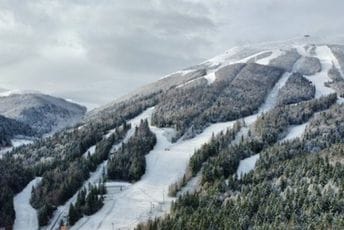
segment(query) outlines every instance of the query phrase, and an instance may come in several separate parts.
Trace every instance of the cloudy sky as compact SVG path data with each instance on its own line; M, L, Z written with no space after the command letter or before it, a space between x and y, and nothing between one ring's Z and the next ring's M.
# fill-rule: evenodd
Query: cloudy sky
M226 0L84 0L0 0L0 88L28 90L38 90L42 92L75 100L91 108L104 104L164 75L177 70L202 61L237 45L292 38L302 36L306 33L326 37L344 34L344 0Z

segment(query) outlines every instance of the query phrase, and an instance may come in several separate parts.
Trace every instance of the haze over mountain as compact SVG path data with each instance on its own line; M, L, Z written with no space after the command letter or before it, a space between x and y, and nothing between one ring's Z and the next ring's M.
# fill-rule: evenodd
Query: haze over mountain
M84 1L73 0L53 1L34 1L2 0L0 4L0 77L0 87L16 90L37 90L41 92L73 100L92 108L105 104L169 73L203 61L233 46L276 40L285 40L289 38L299 38L306 34L321 38L336 37L344 33L344 20L342 16L344 2L340 0L321 1L311 0L290 1L254 0L239 1L235 0L221 1L178 0L174 1L151 0L144 3L138 0L128 2L123 0L109 1L98 1L94 0Z

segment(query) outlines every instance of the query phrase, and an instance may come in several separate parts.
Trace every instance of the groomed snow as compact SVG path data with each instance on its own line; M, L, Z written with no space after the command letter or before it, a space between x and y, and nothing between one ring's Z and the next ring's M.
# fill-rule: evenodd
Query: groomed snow
M239 166L237 170L237 175L239 180L242 176L243 176L248 173L254 169L255 165L258 160L260 156L261 155L257 154L240 161Z
M32 187L37 185L41 180L41 178L36 178L33 180L25 187L23 191L18 194L14 197L14 208L16 213L16 217L13 228L15 230L34 230L39 229L39 226L37 216L37 211L31 206L30 202Z
M277 98L279 90L285 85L288 79L291 75L291 73L287 72L285 72L275 85L271 91L269 96L266 100L262 107L260 108L259 113L264 113L268 111L272 108L276 106L277 102Z
M327 46L317 46L316 49L316 56L320 61L322 69L321 72L311 76L303 76L312 82L315 85L316 89L315 97L318 98L322 97L335 92L332 88L326 87L324 83L333 81L328 77L328 71L332 68L333 60L334 62L334 57L329 47Z

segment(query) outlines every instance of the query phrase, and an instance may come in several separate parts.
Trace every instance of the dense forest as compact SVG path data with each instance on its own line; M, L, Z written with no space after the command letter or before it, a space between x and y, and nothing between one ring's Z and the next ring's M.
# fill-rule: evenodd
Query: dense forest
M278 97L278 105L282 105L293 104L303 101L306 101L311 99L314 98L315 94L315 86L308 80L298 73L293 73L288 79L285 85L279 90Z
M149 129L148 120L142 120L139 126L135 128L135 132L133 136L129 139L127 143L123 143L121 147L114 153L112 158L108 161L107 175L109 179L118 180L130 181L131 182L138 181L145 172L146 166L145 155L149 153L152 150L156 143L156 137L154 133Z
M79 156L74 160L71 158L67 158L62 162L61 162L55 167L45 171L42 176L43 178L39 186L32 191L31 203L33 207L39 210L39 222L42 227L47 224L55 208L56 207L63 204L77 192L82 187L83 183L89 176L90 172L94 172L99 164L108 159L112 146L120 142L124 137L129 127L125 124L108 138L104 138L96 144L96 149L94 154L86 158Z
M97 212L103 205L104 198L103 196L107 193L106 189L104 179L103 180L98 183L99 184L92 186L94 185L89 184L87 188L84 188L78 193L77 198L75 204L71 204L69 209L68 216L68 223L71 227L73 225L80 219L84 216L88 216L93 214Z
M175 127L179 133L178 138L184 134L189 138L202 131L205 127L211 123L233 120L253 114L264 101L268 93L284 72L281 68L266 66L251 63L246 65L242 64L236 64L229 66L224 70L221 69L219 74L220 78L210 85L206 84L201 86L182 88L178 88L163 95L160 102L157 106L152 118L153 124L162 127Z
M253 133L241 140L239 144L221 145L216 144L225 136L213 137L219 141L212 140L213 146L205 145L198 152L209 152L210 157L203 165L201 187L194 193L181 195L172 206L171 213L165 217L155 219L139 225L136 229L306 229L344 229L344 179L344 169L343 165L344 153L344 130L343 126L344 118L344 105L333 104L335 98L332 94L327 97L301 104L303 109L295 109L293 117L306 117L310 122L302 139L280 143L275 139L263 139ZM254 171L239 178L236 173L240 160L256 154L260 155ZM277 127L266 127L265 133L269 133L273 130L283 130L283 124L276 123ZM288 126L292 124L292 120L286 120ZM260 119L268 117L266 113ZM313 113L320 110L324 110L319 113Z

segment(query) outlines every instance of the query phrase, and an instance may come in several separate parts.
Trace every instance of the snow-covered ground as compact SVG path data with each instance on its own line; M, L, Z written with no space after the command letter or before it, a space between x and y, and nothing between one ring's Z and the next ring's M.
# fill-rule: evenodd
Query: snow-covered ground
M272 50L272 54L269 56L256 61L257 64L266 65L267 65L271 62L270 61L284 54L284 52L283 52L279 49L274 49L276 50Z
M16 217L13 228L15 230L35 230L39 229L39 226L37 216L37 211L31 206L30 202L32 187L37 185L41 180L41 178L36 178L30 182L24 189L23 191L18 194L14 197L14 208L16 213Z
M279 90L284 86L288 79L291 75L291 73L287 72L282 75L282 76L275 85L270 93L269 97L267 97L266 101L261 108L260 107L259 113L264 113L268 111L272 108L276 106L277 102L277 98Z
M19 147L24 145L28 145L33 143L33 140L32 139L22 138L15 138L11 140L12 147L11 145L11 147L7 147L2 149L0 149L0 160L2 157L2 155L7 153L13 150L13 148Z
M94 145L90 147L83 155L84 158L87 158L90 153L91 156L95 153L96 149L96 145Z
M68 213L70 205L75 202L77 197L77 192L73 197L68 200L64 205L58 207L57 212L56 210L52 218L49 225L45 227L48 230L53 230L58 229L59 226L58 226L61 220L66 220L67 218ZM121 146L122 142L127 142L132 135L133 135L135 131L135 127L139 125L141 120L146 119L150 117L154 109L153 107L146 110L138 116L127 122L129 124L131 124L131 128L127 133L125 137L121 143L113 146L112 150L110 151L114 151L116 150ZM89 183L94 184L98 183L98 182L102 177L104 169L105 171L106 169L107 161L105 161L101 164L100 164L95 172L91 173L90 177L85 183L84 181L84 186L88 185ZM88 150L92 151L95 150L95 146L93 146ZM82 223L83 219L79 222ZM88 153L86 151L86 153L84 155Z
M215 72L212 72L208 74L203 77L208 81L208 84L212 84L216 79L216 77Z
M58 207L56 211L55 211L52 219L51 220L49 225L41 229L53 230L57 230L59 227L60 221L62 220L66 221L70 205L76 201L77 197L77 192L73 197L68 200L64 205ZM105 168L106 162L103 162L102 164L98 166L97 170L95 172L91 173L90 177L85 183L84 181L84 186L87 186L89 183L94 184L98 183L99 181L102 177L103 171Z
M316 92L315 97L318 98L335 92L332 88L326 87L325 84L327 82L331 82L332 80L328 77L328 72L332 67L334 59L334 57L329 47L327 46L317 46L316 49L316 56L320 61L322 69L321 72L314 74L316 75L308 76L304 76L314 84L316 88Z
M240 161L239 166L237 170L237 175L239 180L242 176L243 176L248 173L254 169L255 165L258 160L260 156L261 155L257 154Z
M173 198L167 197L168 186L173 183L183 176L189 160L195 150L205 143L209 141L213 133L217 133L233 126L234 122L229 122L214 124L209 127L196 137L188 140L181 140L176 143L171 143L166 132L170 133L171 129L159 128L151 126L152 131L157 135L157 143L153 150L146 156L147 169L145 174L140 181L130 186L125 190L114 196L112 200L106 202L103 208L99 212L92 216L87 218L86 224L85 219L78 222L72 229L119 229L133 229L137 224L150 218L162 215L168 211Z
M190 194L196 192L199 187L201 183L202 177L202 171L199 171L196 176L192 178L188 182L178 193L177 196L179 196L188 193Z
M287 136L283 138L280 142L283 142L291 140L298 138L301 138L304 133L309 122L306 122L306 123L299 125L297 125L290 127L288 132Z
M187 166L190 158L195 150L211 139L213 133L216 134L229 128L232 128L235 121L213 124L204 130L200 135L188 140L180 140L175 143L171 143L168 137L173 133L171 129L161 128L150 126L151 130L157 135L157 143L153 150L146 156L147 169L145 174L140 181L128 187L124 190L111 196L112 199L107 200L103 208L93 216L85 217L71 228L75 230L100 229L133 229L138 223L143 222L151 218L157 217L169 211L171 202L174 198L167 197L168 187L184 175ZM265 103L263 104L258 113L244 118L245 123L250 126L255 122L258 116L274 107L276 103L277 90L285 84L286 78L290 75L284 75L277 83L268 96ZM150 108L135 119L137 123L142 117L149 118L155 108ZM247 159L243 162L252 162L252 159L258 159L259 155L254 157L250 160ZM190 186L197 183L198 178L195 178ZM245 163L241 167L245 167Z

